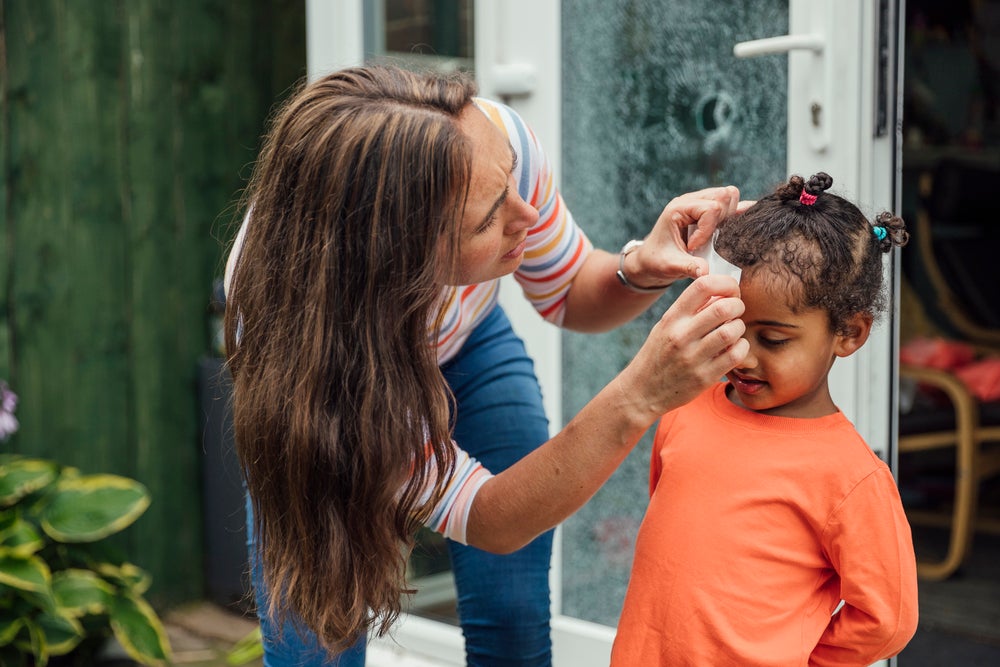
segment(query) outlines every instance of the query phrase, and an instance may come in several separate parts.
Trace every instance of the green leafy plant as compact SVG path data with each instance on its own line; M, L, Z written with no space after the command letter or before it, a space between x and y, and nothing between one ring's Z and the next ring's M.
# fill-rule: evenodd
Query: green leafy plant
M120 557L105 538L131 525L149 506L149 491L136 480L109 474L84 475L74 468L61 466L51 461L12 455L0 455L0 665L15 667L44 667L52 656L80 653L83 660L91 659L112 635L133 659L145 665L162 665L169 659L170 649L161 620L143 596L152 579L145 571Z
M238 666L244 665L263 656L264 652L261 630L259 626L236 642L227 653L226 658L227 665Z

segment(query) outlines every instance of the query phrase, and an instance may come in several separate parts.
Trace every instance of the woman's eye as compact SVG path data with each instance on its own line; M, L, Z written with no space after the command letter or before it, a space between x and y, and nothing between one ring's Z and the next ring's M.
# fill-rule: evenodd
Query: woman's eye
M475 234L481 234L487 231L492 228L497 219L497 214L495 211L480 227L475 230Z

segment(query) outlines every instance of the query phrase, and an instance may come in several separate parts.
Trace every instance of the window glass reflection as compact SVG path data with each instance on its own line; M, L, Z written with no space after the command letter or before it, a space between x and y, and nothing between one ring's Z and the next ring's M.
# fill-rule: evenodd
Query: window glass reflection
M365 0L366 61L390 61L398 65L421 69L432 68L442 71L474 71L474 57L473 0Z

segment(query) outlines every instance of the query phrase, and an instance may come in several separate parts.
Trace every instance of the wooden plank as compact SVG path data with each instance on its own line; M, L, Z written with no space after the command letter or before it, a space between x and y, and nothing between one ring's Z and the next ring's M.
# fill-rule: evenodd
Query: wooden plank
M123 308L124 255L119 198L114 189L120 170L113 148L117 140L118 114L114 102L118 85L116 49L106 46L118 42L112 4L53 3L19 0L3 4L9 83L6 121L10 132L9 213L8 225L14 225L12 298L14 302L12 383L20 395L18 449L91 470L129 472L123 465L127 436L128 399L125 390L128 371L125 355L127 322Z
M150 487L154 498L149 521L137 527L135 551L171 585L153 588L153 601L166 603L201 593L202 541L200 511L201 426L197 398L197 360L210 349L207 309L213 279L221 268L223 245L213 230L240 186L240 168L252 159L270 100L262 90L260 58L270 61L278 41L253 39L263 30L274 27L263 20L262 5L207 0L180 3L161 0L127 5L130 60L133 64L128 75L128 163L130 276L132 394L135 398L134 451L137 476ZM180 526L183 517L186 527L170 536L170 544L163 544L163 526Z
M9 215L8 182L10 178L11 168L9 148L10 144L8 115L7 111L10 86L6 70L5 47L0 43L0 66L5 71L0 79L0 380L8 380L12 374L13 343L11 337L11 319L12 301L10 297L13 275L13 246L10 241L13 237L14 227ZM0 14L0 25L4 17Z
M140 563L157 573L151 595L160 604L192 598L200 592L201 578L197 429L194 396L193 358L199 345L200 309L192 300L199 292L201 244L190 239L187 197L182 186L185 130L178 120L179 91L188 86L172 59L184 57L174 43L182 26L181 18L191 3L178 3L173 12L167 2L124 3L123 77L125 130L129 139L123 150L124 225L128 251L128 284L130 393L134 401L131 453L136 477L149 487L153 500L142 523L137 525L132 550ZM196 32L201 28L192 24L187 30Z
M141 480L153 494L152 506L122 540L132 559L154 575L150 597L159 608L200 597L202 552L200 474L201 430L196 381L196 360L209 349L207 306L213 277L219 275L229 233L230 204L248 173L268 109L304 70L304 2L298 1L235 3L219 0L75 3L56 0L8 0L1 4L7 67L2 112L2 213L0 259L0 370L20 394L22 428L12 447L95 471L119 472Z

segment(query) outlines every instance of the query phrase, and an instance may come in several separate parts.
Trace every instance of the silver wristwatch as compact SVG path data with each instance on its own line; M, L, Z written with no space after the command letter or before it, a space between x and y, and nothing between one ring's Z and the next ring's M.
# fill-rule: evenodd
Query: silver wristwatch
M624 262L627 255L640 247L644 244L643 240L634 239L629 241L621 248L619 258L619 265L616 274L622 285L635 292L647 294L664 292L670 285L652 287L642 287L632 284L628 279L624 271Z

